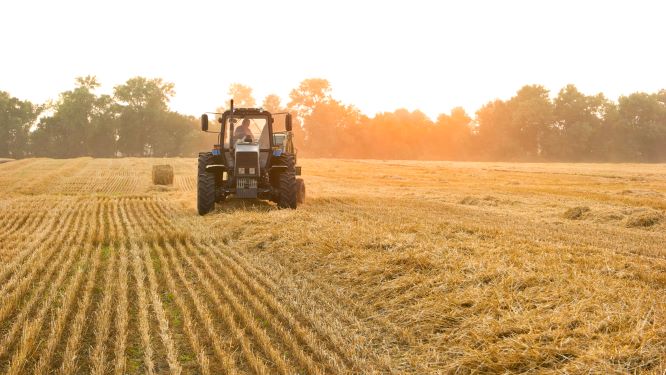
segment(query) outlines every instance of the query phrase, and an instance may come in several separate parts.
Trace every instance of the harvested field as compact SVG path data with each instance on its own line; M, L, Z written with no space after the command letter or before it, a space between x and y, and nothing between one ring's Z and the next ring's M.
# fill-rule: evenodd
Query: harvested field
M280 210L265 201L229 201L204 218L196 215L196 159L100 159L82 158L69 160L27 159L0 164L0 373L134 374L139 373L230 374L405 373L659 373L666 372L666 165L461 163L455 162L307 160L302 162L309 199L297 210ZM151 182L152 165L170 164L174 171L174 186L156 190Z

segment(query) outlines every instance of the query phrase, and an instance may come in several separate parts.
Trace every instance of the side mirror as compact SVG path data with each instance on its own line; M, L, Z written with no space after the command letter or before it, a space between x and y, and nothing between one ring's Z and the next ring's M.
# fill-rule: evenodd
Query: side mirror
M286 116L285 123L285 127L287 131L292 131L292 118L291 114L288 113Z
M203 114L201 117L201 127L202 131L207 131L208 129L208 116L207 114Z

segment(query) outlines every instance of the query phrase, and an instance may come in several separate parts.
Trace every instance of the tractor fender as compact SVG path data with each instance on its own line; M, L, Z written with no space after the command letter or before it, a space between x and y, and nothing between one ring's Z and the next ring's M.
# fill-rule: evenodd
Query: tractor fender
M222 164L212 164L206 166L206 172L211 173L221 173L226 171L226 166Z
M287 166L281 165L274 165L276 166L271 166L271 171L276 170L286 170L287 168ZM301 175L301 167L299 166L295 166L295 175Z

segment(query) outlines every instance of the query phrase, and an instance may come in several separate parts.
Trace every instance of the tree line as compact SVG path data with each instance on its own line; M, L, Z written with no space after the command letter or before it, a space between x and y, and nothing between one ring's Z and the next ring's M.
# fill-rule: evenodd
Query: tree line
M186 116L170 110L168 104L174 93L174 85L161 80L136 77L114 88L113 95L98 95L94 92L100 85L95 76L77 77L75 88L61 93L57 100L38 105L12 97L7 92L0 92L0 157L20 158L29 156L67 158L85 156L104 157L127 156L173 156L193 154L197 148L199 139L197 118Z
M666 89L655 93L640 92L620 97L616 103L608 99L602 94L584 95L573 85L567 85L552 99L547 89L540 85L525 85L511 99L490 101L479 109L472 118L463 108L457 107L433 120L420 111L398 110L376 114L373 118L366 116L353 106L344 104L332 97L328 81L315 79L305 81L291 93L288 107L295 111L302 122L303 149L308 156L396 159L547 161L596 162L653 162L666 161Z
M459 160L659 162L666 161L666 89L655 93L640 92L620 97L616 103L602 94L584 95L573 85L565 86L554 98L542 85L526 85L508 100L493 100L484 105L472 116L459 106L433 120L418 110L399 109L369 117L352 105L346 104L333 97L330 83L324 79L305 79L289 95L289 100L284 106L280 97L273 94L266 96L260 106L272 112L290 111L294 114L296 144L301 154L311 157ZM199 131L197 118L172 111L168 103L175 93L173 84L161 80L136 77L114 88L113 95L96 95L95 90L100 86L95 77L77 77L75 89L61 93L56 101L38 105L12 97L9 93L0 92L0 157L18 158L32 156L59 157L93 156L98 157L133 156L194 156L196 152L210 148L215 138ZM229 98L234 98L237 107L256 107L257 102L250 87L236 83L229 87Z

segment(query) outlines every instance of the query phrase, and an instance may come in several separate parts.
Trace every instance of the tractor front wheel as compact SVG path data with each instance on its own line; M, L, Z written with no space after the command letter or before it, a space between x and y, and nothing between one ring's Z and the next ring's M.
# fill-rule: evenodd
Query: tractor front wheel
M197 194L197 206L199 215L205 215L214 209L216 197L215 179L214 175L206 171L206 166L212 161L213 155L209 152L199 154L198 163Z

